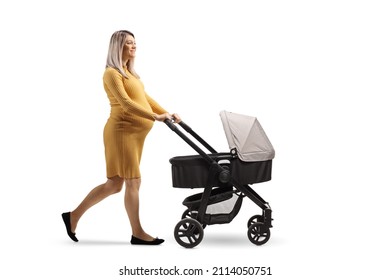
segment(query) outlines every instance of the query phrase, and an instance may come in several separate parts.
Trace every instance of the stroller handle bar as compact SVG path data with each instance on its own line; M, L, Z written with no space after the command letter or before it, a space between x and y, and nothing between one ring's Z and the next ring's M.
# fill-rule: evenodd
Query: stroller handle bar
M203 139L195 132L192 129L192 128L182 121L181 120L178 124L188 133L191 135L198 141L206 148L212 153L217 153L217 151L212 147ZM176 125L171 121L173 120L166 119L164 122L171 130L177 133L178 131ZM179 134L179 136L183 136L181 135Z
M175 124L171 119L167 119L163 121L170 129L178 135L188 144L197 152L210 164L211 164L215 161L208 155L199 147L184 134ZM182 120L179 124L180 124L183 126L183 122ZM189 127L185 125L184 125L185 127Z
M191 140L172 122L172 119L167 119L163 121L168 127L178 135L197 152L205 160L212 166L214 167L214 171L218 174L219 181L222 183L226 183L230 181L231 176L230 175L230 171L225 169L219 165L216 161L207 154ZM186 124L182 120L178 124L185 130L190 134L204 146L212 153L217 153L215 149L214 149L204 140L197 134Z

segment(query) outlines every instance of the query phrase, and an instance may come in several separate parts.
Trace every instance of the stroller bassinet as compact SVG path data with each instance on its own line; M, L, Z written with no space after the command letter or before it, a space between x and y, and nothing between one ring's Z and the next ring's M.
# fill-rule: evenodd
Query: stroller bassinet
M230 149L230 153L218 153L188 126L182 122L178 124L208 149L211 153L207 154L182 133L172 122L166 120L166 124L199 153L199 155L179 156L169 159L172 166L172 182L174 188L204 188L204 192L187 197L182 203L187 207L182 216L182 220L176 225L174 233L176 241L181 245L187 248L191 248L199 244L203 238L203 229L206 225L230 223L239 212L243 198L247 196L262 209L262 214L256 215L248 220L248 237L251 242L257 245L262 245L270 239L271 215L272 211L268 203L247 185L264 182L271 180L272 162L275 152L263 129L257 119L253 117L222 111L220 115Z

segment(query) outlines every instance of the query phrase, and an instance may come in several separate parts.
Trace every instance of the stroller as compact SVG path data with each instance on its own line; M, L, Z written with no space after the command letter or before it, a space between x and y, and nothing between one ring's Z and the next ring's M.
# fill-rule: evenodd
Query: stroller
M230 223L239 212L244 197L248 197L261 208L262 212L251 217L247 224L247 237L255 245L263 245L270 239L270 229L272 225L272 211L270 205L255 192L248 184L265 182L271 180L272 159L276 156L273 147L257 119L249 116L223 111L220 114L230 149L230 153L219 153L215 150L188 126L183 121L178 124L211 152L206 153L181 131L178 126L169 120L165 121L169 128L177 134L195 150L200 155L182 156L174 157L170 159L172 171L173 188L204 188L203 192L185 198L182 204L188 208L182 213L182 218L177 224L174 230L175 240L182 246L186 248L192 248L198 245L203 239L204 229L207 225Z

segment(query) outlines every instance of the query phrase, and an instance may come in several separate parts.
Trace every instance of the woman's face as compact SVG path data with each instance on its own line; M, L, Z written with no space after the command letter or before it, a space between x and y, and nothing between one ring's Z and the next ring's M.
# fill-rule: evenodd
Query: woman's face
M124 47L123 48L122 58L124 62L128 61L130 59L135 57L136 45L135 39L131 35L127 35Z

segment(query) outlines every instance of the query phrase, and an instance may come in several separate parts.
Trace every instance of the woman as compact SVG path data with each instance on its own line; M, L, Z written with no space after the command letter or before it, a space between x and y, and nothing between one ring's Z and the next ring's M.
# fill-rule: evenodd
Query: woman
M139 190L141 182L141 176L139 167L145 138L152 127L155 120L160 121L173 118L176 122L180 122L180 117L176 114L171 115L146 93L143 85L134 69L134 63L136 48L135 36L130 32L125 30L114 32L110 41L105 72L103 77L104 85L111 107L111 113L104 129L104 139L107 177L107 181L92 190L74 211L61 214L68 234L73 241L77 242L75 231L80 218L91 207L110 195L120 192L125 182L125 207L132 229L131 244L157 245L163 243L163 239L155 238L146 233L141 226L139 215Z

